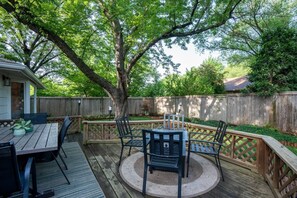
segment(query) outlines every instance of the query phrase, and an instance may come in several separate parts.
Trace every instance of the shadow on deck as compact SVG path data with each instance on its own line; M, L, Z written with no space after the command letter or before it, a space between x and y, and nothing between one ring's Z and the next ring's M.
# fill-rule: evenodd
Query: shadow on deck
M64 143L63 146L68 158L64 158L68 167L68 171L64 169L67 176L70 181L70 185L68 185L60 170L57 165L54 161L43 163L36 163L37 179L38 191L42 192L46 190L53 189L55 193L55 197L74 197L81 198L79 197L88 198L86 197L95 198L103 198L105 197L102 190L99 185L90 167L82 150L77 142L73 142L69 143ZM62 154L63 158L65 156Z

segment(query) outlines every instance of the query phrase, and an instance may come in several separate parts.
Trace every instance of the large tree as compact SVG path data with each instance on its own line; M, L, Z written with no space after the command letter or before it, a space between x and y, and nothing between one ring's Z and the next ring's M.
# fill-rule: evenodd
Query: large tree
M92 81L102 87L113 100L115 107L115 115L120 116L126 113L127 109L128 88L131 74L137 65L142 65L142 61L148 60L156 50L151 50L163 41L168 46L175 43L183 46L191 39L197 40L201 39L202 33L212 30L225 24L227 20L231 17L234 10L241 0L209 0L205 1L193 0L119 0L96 0L90 1L78 0L74 1L70 0L61 1L55 0L50 1L38 0L33 1L29 0L0 0L0 6L20 22L26 25L35 32L44 36L57 45L74 64ZM162 51L162 45L158 50Z

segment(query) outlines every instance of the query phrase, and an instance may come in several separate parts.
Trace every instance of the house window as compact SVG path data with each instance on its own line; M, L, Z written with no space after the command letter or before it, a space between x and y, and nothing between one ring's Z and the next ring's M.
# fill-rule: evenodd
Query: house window
M13 82L11 84L11 95L12 115L12 119L16 119L20 118L21 114L25 113L24 112L24 85L23 83Z

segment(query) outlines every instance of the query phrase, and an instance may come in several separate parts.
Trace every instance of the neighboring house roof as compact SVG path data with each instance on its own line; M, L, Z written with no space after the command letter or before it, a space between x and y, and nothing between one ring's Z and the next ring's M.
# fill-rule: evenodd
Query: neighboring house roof
M247 86L251 84L251 82L249 81L247 76L241 76L243 77L238 77L230 79L226 79L224 82L225 87L225 91L230 92L234 92L239 91L247 87Z
M36 88L45 88L45 87L41 82L29 68L23 64L12 61L6 59L0 58L0 71L12 79L19 79L28 80L28 79L38 87Z

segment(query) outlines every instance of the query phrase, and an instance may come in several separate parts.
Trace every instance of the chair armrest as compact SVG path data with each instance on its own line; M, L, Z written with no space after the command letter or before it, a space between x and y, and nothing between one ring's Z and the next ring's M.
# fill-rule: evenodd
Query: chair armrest
M195 134L199 135L210 136L214 137L214 135L205 133L203 132L189 132L189 136L190 138L192 134L196 135Z
M121 138L142 138L142 136L138 135L126 135L124 136L119 137Z
M215 142L203 140L190 139L189 142L190 145L192 141L193 142L197 142L211 144L223 146L221 145L224 145L218 142Z

